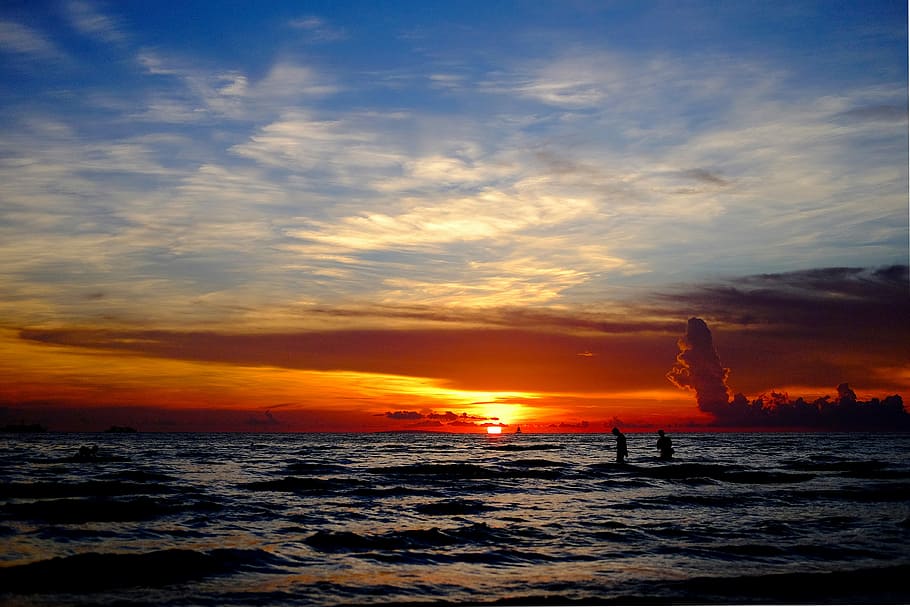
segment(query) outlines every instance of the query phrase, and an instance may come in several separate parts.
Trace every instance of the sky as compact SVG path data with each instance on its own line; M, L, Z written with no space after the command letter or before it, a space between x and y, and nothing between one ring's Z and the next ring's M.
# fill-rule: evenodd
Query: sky
M484 431L489 424L540 432L678 429L896 427L908 416L892 396L910 394L910 238L908 200L908 41L907 2L587 2L169 2L11 1L0 3L0 376L0 423L41 423L53 430L95 430L126 424L145 431Z

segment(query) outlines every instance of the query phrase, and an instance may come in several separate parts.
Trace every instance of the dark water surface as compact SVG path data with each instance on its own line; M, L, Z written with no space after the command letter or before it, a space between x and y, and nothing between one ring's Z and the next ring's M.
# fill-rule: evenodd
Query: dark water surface
M656 460L655 435L629 435L630 465L614 465L610 435L284 434L42 434L0 436L0 604L319 605L419 602L547 604L636 603L910 603L910 434L674 434L678 459L669 464ZM70 461L80 445L99 445L95 461Z

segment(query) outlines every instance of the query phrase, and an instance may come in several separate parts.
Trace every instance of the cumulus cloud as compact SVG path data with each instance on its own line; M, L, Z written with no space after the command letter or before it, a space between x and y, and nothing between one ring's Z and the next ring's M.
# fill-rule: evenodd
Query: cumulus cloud
M672 383L681 388L694 390L699 409L708 413L716 413L724 410L730 399L726 382L730 370L723 367L714 346L712 335L706 324L701 318L689 318L686 334L678 342L680 351L677 357L677 362L666 376Z
M698 405L701 410L714 416L716 425L738 427L779 427L848 430L910 430L910 415L905 409L900 394L860 401L847 382L837 385L837 397L825 396L809 402L802 397L792 398L786 392L770 391L751 400L739 392L730 400L727 381L730 370L722 366L707 325L701 318L691 318L688 322L686 335L679 340L679 352L676 364L666 376L677 387L695 390Z

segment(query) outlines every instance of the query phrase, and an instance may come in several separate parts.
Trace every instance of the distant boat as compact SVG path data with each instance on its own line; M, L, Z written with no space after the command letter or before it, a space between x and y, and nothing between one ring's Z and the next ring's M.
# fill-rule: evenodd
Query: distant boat
M118 426L114 425L103 432L110 433L134 433L138 431L134 428L129 426Z
M515 434L519 434L522 433L520 426L517 426L516 429Z

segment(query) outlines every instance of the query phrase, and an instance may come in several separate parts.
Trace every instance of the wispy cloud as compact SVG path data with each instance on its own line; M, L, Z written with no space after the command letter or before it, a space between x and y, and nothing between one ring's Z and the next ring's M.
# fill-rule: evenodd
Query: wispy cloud
M65 58L65 54L59 49L55 43L44 34L23 24L10 21L0 21L0 50L38 60L59 60Z
M118 23L116 19L102 12L93 3L82 0L70 0L65 6L72 24L78 31L87 36L109 44L124 44L128 38L124 28Z
M323 43L340 41L346 39L347 35L343 28L334 27L326 20L320 17L311 15L291 20L288 24L290 27L304 33L308 42L319 43Z

